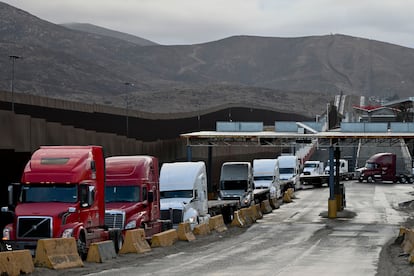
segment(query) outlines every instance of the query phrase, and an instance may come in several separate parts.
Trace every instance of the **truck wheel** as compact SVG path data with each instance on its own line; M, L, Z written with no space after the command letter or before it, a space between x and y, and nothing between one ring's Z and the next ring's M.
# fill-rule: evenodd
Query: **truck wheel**
M226 224L231 223L233 221L234 217L234 211L233 207L223 207L222 212L223 219Z
M77 247L78 253L82 260L86 260L87 256L88 250L86 246L86 239L84 233L82 232L79 237L77 241Z
M115 251L117 254L122 247L123 243L123 239L122 232L119 230L115 230L110 232L110 239L113 241L115 249Z
M368 176L367 178L367 182L370 183L375 183L375 179L371 176Z
M404 183L403 184L407 183L407 180L405 176L400 176L400 183Z

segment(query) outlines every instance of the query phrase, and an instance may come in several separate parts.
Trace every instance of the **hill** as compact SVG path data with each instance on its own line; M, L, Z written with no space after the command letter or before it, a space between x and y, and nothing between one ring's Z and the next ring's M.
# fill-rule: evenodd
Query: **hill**
M159 45L143 46L112 36L74 30L42 20L22 10L0 2L0 74L6 76L0 83L0 90L9 90L12 69L9 55L23 57L15 61L14 80L14 91L78 101L128 107L148 112L167 113L204 110L222 105L236 105L266 108L282 112L297 112L305 116L313 116L321 113L336 94L341 94L400 98L410 96L414 88L414 49L407 48L377 41L343 35L335 35L289 38L238 36L196 45L165 46ZM126 81L135 85L125 85Z
M111 37L127 41L128 42L134 43L141 46L147 46L158 45L158 44L149 40L139 37L121 32L116 31L101 27L92 24L84 23L63 23L65 24L60 24L60 25L70 29L86 32L93 34L94 34Z

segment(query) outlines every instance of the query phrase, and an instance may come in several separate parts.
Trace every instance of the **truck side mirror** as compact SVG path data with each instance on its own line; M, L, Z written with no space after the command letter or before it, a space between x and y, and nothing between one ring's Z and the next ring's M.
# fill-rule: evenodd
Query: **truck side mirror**
M85 208L90 206L93 204L94 200L94 195L95 195L94 191L94 187L85 184L81 184L80 187L80 203L81 207Z
M88 186L84 184L82 185L80 185L80 206L84 208L88 207Z
M13 205L14 193L14 189L13 185L9 185L8 188L8 205Z
M150 202L150 203L154 202L154 192L153 191L149 191L148 194L148 202Z

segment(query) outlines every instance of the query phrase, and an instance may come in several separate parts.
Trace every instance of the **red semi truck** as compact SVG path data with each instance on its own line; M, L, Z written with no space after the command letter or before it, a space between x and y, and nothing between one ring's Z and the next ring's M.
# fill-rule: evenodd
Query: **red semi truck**
M377 153L370 157L366 162L364 168L360 168L359 183L364 181L368 182L385 181L391 181L394 183L412 183L413 181L412 176L404 173L398 173L396 167L396 154L392 153Z
M142 155L144 156L116 156L106 158L106 177L105 200L106 204L105 219L105 224L111 229L120 229L124 231L130 229L141 228L145 229L146 236L149 237L166 229L171 228L171 222L167 221L160 221L160 203L159 180L159 167L157 157Z
M105 215L105 162L102 146L46 146L35 151L26 166L21 179L21 197L15 209L15 215L13 223L6 226L3 231L3 239L15 249L30 249L34 253L38 239L49 238L72 237L76 239L79 253L82 258L86 258L89 245L93 242L108 240L113 240L117 251L122 245L122 235L119 229L109 230L104 221Z

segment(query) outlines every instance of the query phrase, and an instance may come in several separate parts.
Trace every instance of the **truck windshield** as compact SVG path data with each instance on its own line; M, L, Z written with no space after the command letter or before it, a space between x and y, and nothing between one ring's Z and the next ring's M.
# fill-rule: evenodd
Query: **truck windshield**
M270 176L254 176L254 180L256 181L265 180L271 181L273 180L273 176L269 175Z
M247 181L245 180L228 180L224 181L221 181L220 185L221 190L246 190L247 188Z
M366 168L369 169L377 169L379 167L378 164L374 163L368 163L368 161L365 165Z
M138 186L107 186L105 189L105 202L139 202L140 200L140 187Z
M76 184L55 184L51 185L39 184L31 184L29 185L23 185L21 193L21 201L26 203L33 202L58 202L73 203L77 202L78 196L78 190Z
M191 190L174 190L172 191L161 191L160 193L160 197L161 199L170 198L193 198L193 191Z
M294 168L279 168L279 173L282 174L294 174Z
M317 166L317 164L315 163L309 163L311 164L308 163L306 164L304 164L304 168L316 168Z

